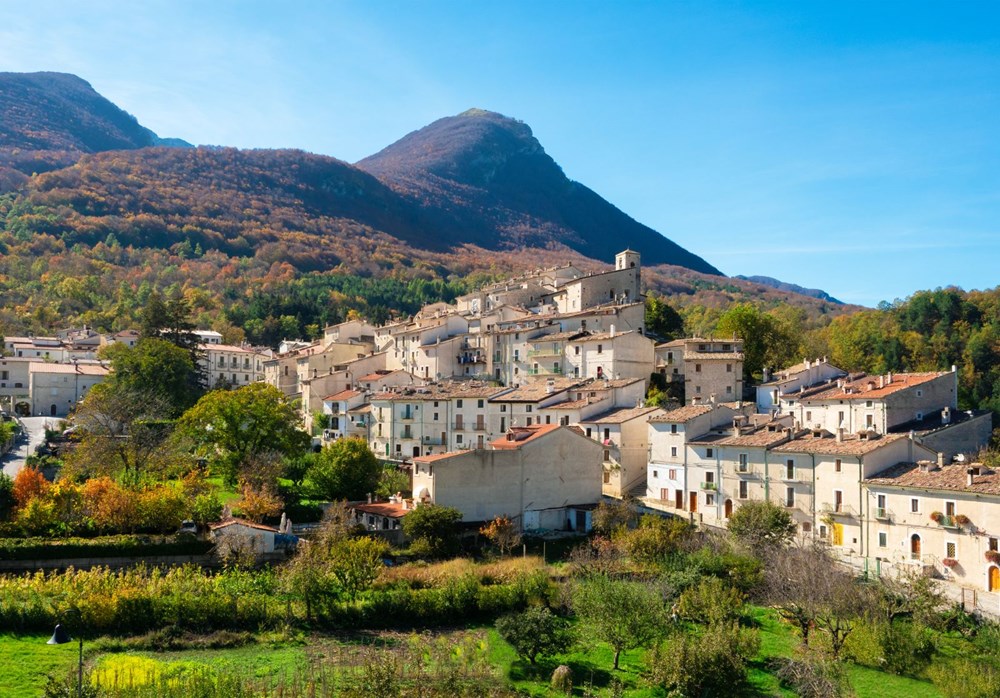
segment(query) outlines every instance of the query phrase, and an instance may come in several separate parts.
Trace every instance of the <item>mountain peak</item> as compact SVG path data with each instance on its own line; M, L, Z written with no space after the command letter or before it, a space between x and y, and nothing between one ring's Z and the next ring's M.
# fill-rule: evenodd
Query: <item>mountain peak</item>
M355 164L394 188L418 196L429 204L453 211L464 209L467 220L489 218L492 224L476 236L472 225L463 225L472 242L491 248L566 246L592 258L610 261L624 244L639 249L645 264L672 264L711 274L721 274L715 267L646 226L640 224L584 186L567 178L562 169L545 151L526 122L475 107L455 116L439 119Z

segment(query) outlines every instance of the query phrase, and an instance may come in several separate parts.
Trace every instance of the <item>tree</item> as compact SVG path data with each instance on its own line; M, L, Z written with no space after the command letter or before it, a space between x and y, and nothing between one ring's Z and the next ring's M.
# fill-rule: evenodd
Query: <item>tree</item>
M609 644L614 651L614 669L618 670L621 651L649 645L660 635L665 619L665 611L663 601L656 589L645 583L612 579L605 576L595 576L573 585L572 606L584 627L596 638Z
M661 562L669 555L677 550L693 531L692 525L681 517L647 514L641 516L638 528L630 532L624 537L623 545L630 558L635 562L641 564L655 564Z
M729 308L719 319L716 330L717 336L730 336L737 337L743 341L744 365L744 378L748 381L752 380L754 375L759 375L767 364L784 365L796 352L796 341L785 332L782 323L772 316L761 311L757 306L750 303L740 303Z
M31 500L43 496L52 484L47 480L39 469L29 466L24 466L16 475L12 484L12 495L17 507L22 508L28 504Z
M767 501L751 501L744 503L735 510L730 518L728 529L731 535L750 550L756 552L769 547L779 547L789 544L795 533L795 525L786 509Z
M258 489L249 484L244 484L241 498L237 505L242 516L253 523L261 523L264 518L275 516L280 513L284 505L283 501L269 488L262 488Z
M541 606L533 606L522 612L505 615L496 621L496 628L501 637L513 647L520 657L527 659L531 664L535 664L538 656L550 656L565 651L572 643L572 638L565 620L551 613L548 608Z
M6 474L0 471L0 521L5 520L9 517L13 510L16 503L14 496L13 485L13 480Z
M611 535L623 529L630 527L636 520L637 516L630 501L626 500L601 501L592 514L593 529L599 533L606 535Z
M179 464L183 458L169 438L173 425L163 417L171 410L169 404L158 394L112 382L95 386L77 405L70 419L78 426L77 444L66 456L66 472L120 476L135 484L144 473L162 473Z
M679 338L684 335L684 321L678 312L663 299L663 297L651 292L646 296L645 309L645 326L646 332L667 341Z
M308 470L307 477L315 489L318 495L329 500L344 499L349 500L359 500L376 491L383 468L365 441L359 438L337 439L323 447Z
M163 417L176 417L193 405L204 391L200 383L199 370L189 352L162 338L143 338L134 348L117 342L103 350L103 356L110 361L113 371L105 383L112 392L132 393L155 398L163 405Z
M360 592L370 587L378 578L384 568L383 558L388 551L388 545L383 541L367 536L343 540L335 544L330 550L328 558L329 571L342 593L350 600L354 600Z
M403 519L403 531L419 547L425 547L431 557L444 557L455 553L458 548L458 524L463 516L457 509L429 504L424 504L409 512Z
M252 456L269 451L274 451L286 456L300 454L309 445L310 437L299 428L300 422L295 406L276 387L263 383L254 383L232 391L212 391L204 396L178 420L177 433L204 450L229 485L237 483L241 466Z
M519 529L509 517L504 515L496 517L481 528L480 533L484 536L492 543L498 547L501 555L505 555L522 541Z

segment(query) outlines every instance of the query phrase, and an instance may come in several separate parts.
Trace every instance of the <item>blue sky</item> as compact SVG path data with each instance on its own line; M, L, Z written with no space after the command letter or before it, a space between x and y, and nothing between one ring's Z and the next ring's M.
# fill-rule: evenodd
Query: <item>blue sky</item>
M0 70L74 72L162 136L241 147L297 147L354 162L431 121L476 106L523 119L570 178L584 183L634 217L702 256L729 274L762 274L827 291L843 300L870 305L944 285L986 289L1000 284L1000 10L996 3L900 3L518 2L100 2L7 2L0 30Z

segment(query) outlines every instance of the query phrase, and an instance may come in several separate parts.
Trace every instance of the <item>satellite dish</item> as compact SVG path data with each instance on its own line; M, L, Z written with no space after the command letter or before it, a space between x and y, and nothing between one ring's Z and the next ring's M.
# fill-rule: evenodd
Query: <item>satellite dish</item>
M959 463L964 463L966 459L965 455L961 453L958 453L954 458L955 461Z

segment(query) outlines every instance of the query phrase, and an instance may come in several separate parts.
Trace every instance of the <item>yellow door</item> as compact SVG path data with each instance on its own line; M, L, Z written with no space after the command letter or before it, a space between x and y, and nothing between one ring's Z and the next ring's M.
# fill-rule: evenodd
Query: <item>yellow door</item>
M843 545L843 535L844 529L843 524L833 523L832 526L832 545L839 546Z
M992 566L989 571L989 579L988 590L992 592L996 592L1000 591L1000 567Z

